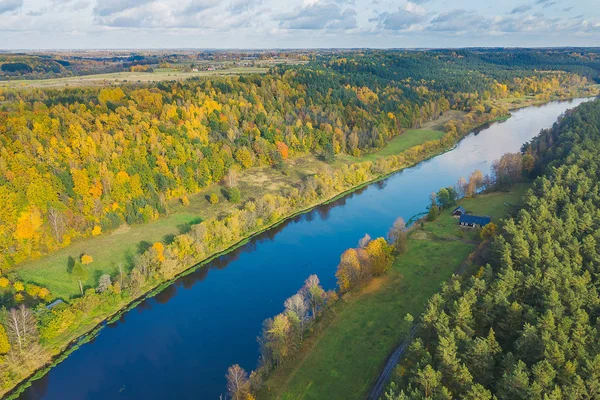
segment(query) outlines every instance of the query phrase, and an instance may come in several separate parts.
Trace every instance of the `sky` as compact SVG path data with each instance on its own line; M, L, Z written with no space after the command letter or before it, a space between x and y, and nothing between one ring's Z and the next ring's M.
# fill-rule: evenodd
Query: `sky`
M360 47L383 48L463 47L521 47L600 46L600 0L302 0L0 0L0 49L39 49L174 48L353 48Z

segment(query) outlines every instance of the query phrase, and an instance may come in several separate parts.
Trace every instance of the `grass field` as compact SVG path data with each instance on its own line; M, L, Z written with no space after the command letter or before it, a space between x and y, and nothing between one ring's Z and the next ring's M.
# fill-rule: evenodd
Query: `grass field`
M208 71L186 72L174 69L155 69L153 73L135 72L123 72L77 76L62 78L35 80L18 80L0 81L0 88L4 87L17 88L55 88L68 87L97 86L116 85L128 83L144 83L174 80L182 80L194 77L216 76L223 75L233 75L257 73L266 73L269 68L245 67L233 67L212 71Z
M417 227L411 231L407 253L397 259L389 273L373 282L353 298L339 302L313 339L298 358L281 367L267 381L259 398L296 399L324 399L328 398L361 399L365 397L384 364L387 357L406 335L410 326L403 318L408 312L416 317L421 313L428 299L439 289L439 285L451 277L463 264L468 255L476 249L476 230L465 228L461 235L456 220L447 209L436 221L425 223L424 228ZM511 192L486 194L475 198L462 201L462 205L473 213L490 215L495 222L505 214L506 203L517 203L528 186L519 184Z
M360 158L360 161L373 161L379 158L386 157L392 155L398 154L412 147L423 143L429 141L441 139L445 133L437 130L421 129L415 129L411 130L408 130L391 140L386 147L375 153L364 156Z
M91 255L95 261L88 267L90 272L85 284L90 287L96 287L100 274L107 272L113 274L122 264L125 269L129 267L134 256L144 251L148 246L157 241L168 242L171 237L188 229L191 224L226 213L235 206L225 200L222 194L220 185L214 185L194 195L189 196L190 204L184 207L177 201L171 201L169 215L143 225L124 226L115 231L95 237L81 239L66 248L22 265L15 270L21 280L47 287L55 297L66 299L79 294L78 282L68 273L69 256L76 259L85 253ZM306 176L331 167L313 156L304 156L288 161L287 175L268 167L255 168L241 172L238 181L243 200L259 197L268 192L274 192L299 182ZM399 153L413 146L442 135L442 132L427 130L411 130L395 138L385 148L374 154L359 159L340 155L336 164L356 162ZM221 199L217 205L208 204L207 196L212 193L217 193Z

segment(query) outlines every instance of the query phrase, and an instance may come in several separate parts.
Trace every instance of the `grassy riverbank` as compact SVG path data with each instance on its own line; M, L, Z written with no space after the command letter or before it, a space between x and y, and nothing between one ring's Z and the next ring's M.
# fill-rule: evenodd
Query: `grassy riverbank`
M477 230L461 230L447 209L436 221L425 223L423 227L418 226L410 232L407 252L396 260L392 269L384 276L373 281L359 293L355 293L338 303L316 328L316 332L298 356L275 371L265 384L258 398L289 399L315 399L332 398L363 399L376 378L387 357L398 343L407 335L410 324L403 319L406 314L419 315L430 297L439 290L439 285L450 278L455 272L468 265L467 258L478 247ZM516 185L510 192L486 194L460 202L465 208L475 214L488 214L496 221L505 215L507 203L512 204L517 203L529 185Z

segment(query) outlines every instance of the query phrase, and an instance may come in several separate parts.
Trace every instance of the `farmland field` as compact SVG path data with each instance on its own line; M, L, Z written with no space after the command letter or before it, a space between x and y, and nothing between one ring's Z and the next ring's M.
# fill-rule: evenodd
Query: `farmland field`
M20 80L0 81L0 88L4 87L17 88L52 88L73 87L117 85L131 83L145 83L162 81L181 80L197 77L264 73L268 72L268 68L250 67L233 67L212 71L208 71L186 72L170 68L158 69L151 73L145 72L121 72L80 76L62 78L35 80Z

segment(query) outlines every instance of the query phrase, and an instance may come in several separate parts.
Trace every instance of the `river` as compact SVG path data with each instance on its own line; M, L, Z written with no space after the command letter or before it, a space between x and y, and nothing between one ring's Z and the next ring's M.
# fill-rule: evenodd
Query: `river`
M494 124L464 138L453 150L398 173L294 219L258 236L240 248L179 279L156 296L146 300L115 322L107 325L96 338L76 351L23 393L20 399L216 399L225 392L225 372L230 365L237 363L249 371L254 368L259 355L256 338L261 329L262 321L282 311L284 300L299 290L308 274L318 274L325 289L332 289L335 285L334 273L341 254L347 248L356 246L359 239L366 233L374 237L385 235L395 218L400 215L406 219L425 210L430 193L454 184L461 176L466 177L477 168L486 174L492 162L506 152L515 152L543 128L551 127L561 113L587 100L577 99L516 110L508 121Z

